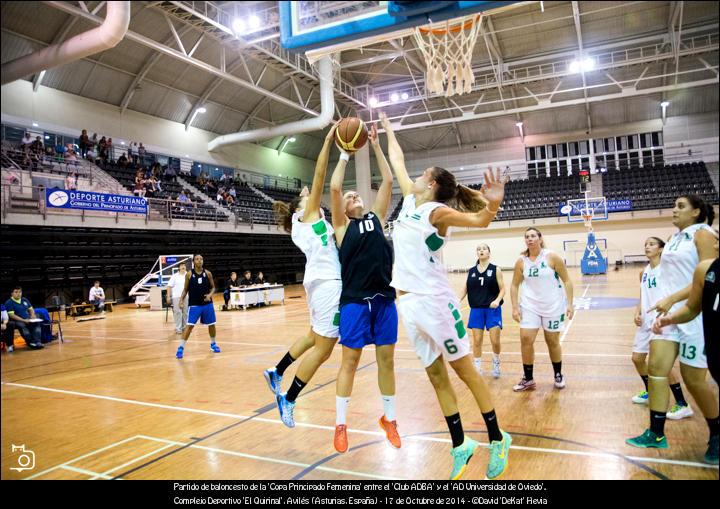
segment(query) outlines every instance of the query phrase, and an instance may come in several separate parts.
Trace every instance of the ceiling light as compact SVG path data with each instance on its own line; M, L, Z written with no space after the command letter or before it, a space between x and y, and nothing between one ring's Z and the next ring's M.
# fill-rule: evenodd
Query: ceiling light
M197 112L202 114L205 113L206 113L207 109L205 107L201 107L197 109Z
M580 71L580 62L576 61L578 60L573 60L569 65L569 71L572 73L576 73Z
M378 99L375 97L370 97L369 102L369 106L372 107L376 107L378 104Z
M524 124L520 121L520 122L515 123L516 127L522 128Z
M583 72L585 72L592 71L595 66L595 62L593 58L588 57L583 60L582 64L582 68Z
M407 92L403 92L401 95L402 100L407 100L409 98L409 94Z
M660 107L667 108L670 104L670 102L668 101L662 101L660 105L662 106Z
M261 23L261 22L260 18L256 15L251 15L249 19L249 24L251 28L256 29L260 27Z
M38 123L34 122L32 124L33 127L37 127L39 126Z
M399 99L400 98L398 94L396 93L392 93L390 97L393 102L397 102Z
M245 30L246 25L243 19L238 18L233 21L232 26L233 31L238 35L244 32Z

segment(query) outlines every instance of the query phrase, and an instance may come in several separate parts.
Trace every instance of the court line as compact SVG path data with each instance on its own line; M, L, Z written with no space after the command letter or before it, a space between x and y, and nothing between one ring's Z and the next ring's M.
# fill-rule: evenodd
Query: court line
M128 466L139 461L143 460L156 454L173 446L170 444L145 454L139 457L133 459L121 465L112 468L100 474L104 478L114 479L113 477L108 475L110 473ZM137 435L136 438L146 438L141 435Z
M573 313L573 316L565 329L564 333L561 337L560 341L561 345L564 341L573 323L575 318L580 310L576 309L575 309ZM590 287L591 286L587 285L583 294L581 298L585 298L586 295Z
M107 480L113 479L112 477L95 472L83 469L77 467L73 467L68 465L58 467L61 469L83 474L91 477L90 481L95 479L100 478Z
M135 440L138 437L134 436L117 442L115 442L107 446L92 451L79 457L73 459L40 472L26 478L24 480L30 480L41 476L58 469L66 467L72 463L86 458L105 451L122 444Z
M151 407L237 419L242 420L252 418L244 415L159 404L79 392L20 384L3 382L4 385L80 396ZM559 454L601 457L607 457L607 454L563 450L521 446L513 446L514 449ZM713 465L679 460L671 460L628 456L628 458L639 461L705 468L717 468ZM296 422L296 426L331 431L335 431L334 426L319 425L308 423ZM355 429L348 429L348 432L365 435L385 437L385 433ZM451 443L450 439L430 437L408 437L414 440ZM282 424L281 420L255 417L255 421L274 424Z
M187 446L191 448L197 449L250 459L288 465L303 468L309 468L311 464L292 461L256 455L212 447L196 445L190 443L186 443L142 435L137 435L141 438L157 441L163 443L170 444L166 447L177 446ZM403 478L394 477L390 477L349 470L339 469L328 467L320 467L316 469L334 473L345 474L384 480L397 480Z

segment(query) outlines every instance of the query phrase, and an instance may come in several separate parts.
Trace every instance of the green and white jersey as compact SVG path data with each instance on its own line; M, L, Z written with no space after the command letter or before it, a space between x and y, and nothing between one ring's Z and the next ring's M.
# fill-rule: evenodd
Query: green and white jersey
M661 266L665 275L661 298L667 297L691 284L694 272L700 260L694 240L697 232L702 229L715 234L711 227L702 223L692 225L673 235L664 248L661 257ZM683 305L684 301L676 303L671 309L672 313Z
M566 307L566 297L559 276L549 264L548 258L551 251L544 248L533 262L527 256L523 256L523 281L520 287L520 306L540 316L552 316L564 314Z
M303 284L306 288L316 280L341 280L341 269L338 252L334 236L333 226L323 217L311 224L301 222L304 210L293 214L291 236L294 243L306 255L306 263Z
M452 291L447 275L447 271L441 260L441 251L448 237L439 236L438 230L430 223L430 215L436 209L447 205L437 202L427 202L417 207L414 195L405 196L402 208L393 229L393 244L395 255L395 262L391 286L404 292L427 295L434 295L446 290Z
M653 269L649 263L644 269L641 280L641 308L643 319L643 323L642 328L650 330L655 317L653 313L647 311L654 307L663 296L661 272L661 265L659 264Z

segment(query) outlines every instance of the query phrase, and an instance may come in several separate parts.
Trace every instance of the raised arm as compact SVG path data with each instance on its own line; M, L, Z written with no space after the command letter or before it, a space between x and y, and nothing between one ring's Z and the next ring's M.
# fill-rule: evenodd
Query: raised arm
M341 156L337 163L336 167L331 178L330 192L331 198L331 210L333 227L335 231L335 237L338 248L342 244L348 220L345 214L345 208L343 196L343 185L346 165L349 159L349 154L341 150Z
M312 223L320 219L320 205L324 188L330 150L332 146L337 125L337 123L332 126L325 139L324 143L317 160L311 189L306 206L303 221L308 223Z
M388 152L391 165L399 184L402 193L404 197L411 193L413 183L408 175L405 163L404 153L398 142L394 132L392 126L385 113L381 111L380 116L382 124L387 136L388 142Z
M563 282L567 299L567 309L566 313L568 319L572 319L574 312L574 288L564 261L559 255L552 253L550 257L549 257L555 271Z
M519 287L523 280L523 261L521 257L515 262L513 278L511 285L511 290L512 316L516 322L521 322L521 313L518 296L519 296Z
M387 215L392 193L393 176L379 142L376 125L374 123L371 129L370 139L374 152L382 177L382 182L378 191L372 210L378 217L382 225L385 226L385 219Z

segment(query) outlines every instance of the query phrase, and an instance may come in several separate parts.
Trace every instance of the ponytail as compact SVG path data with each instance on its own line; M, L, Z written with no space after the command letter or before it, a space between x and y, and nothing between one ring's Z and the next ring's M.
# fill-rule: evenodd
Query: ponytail
M289 203L278 201L273 202L273 210L275 214L278 225L282 227L287 233L291 233L292 229L292 217L299 205L302 198L300 197L296 197Z
M465 186L458 184L454 175L446 169L438 167L431 167L432 178L438 186L435 192L434 200L438 202L446 204L451 207L462 212L477 212L485 208L486 202L482 199L482 195Z

